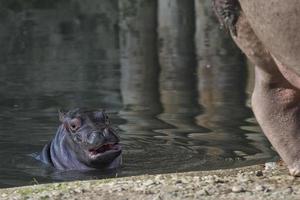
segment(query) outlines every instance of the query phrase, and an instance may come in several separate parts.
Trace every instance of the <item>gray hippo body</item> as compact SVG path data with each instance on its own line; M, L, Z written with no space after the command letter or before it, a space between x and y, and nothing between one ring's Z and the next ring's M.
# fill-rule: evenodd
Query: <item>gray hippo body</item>
M86 111L79 109L75 109L65 113L60 113L60 120L62 123L59 127L55 136L49 144L45 145L39 157L42 162L61 170L77 170L100 169L111 169L119 167L121 163L121 147L119 143L119 139L115 132L111 127L107 115L102 111Z

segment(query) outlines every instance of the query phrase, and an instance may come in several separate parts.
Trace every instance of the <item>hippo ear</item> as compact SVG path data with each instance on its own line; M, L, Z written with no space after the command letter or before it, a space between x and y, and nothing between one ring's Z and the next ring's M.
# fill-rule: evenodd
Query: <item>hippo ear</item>
M60 110L59 111L58 109L59 119L60 122L64 122L65 116L65 112L64 112Z

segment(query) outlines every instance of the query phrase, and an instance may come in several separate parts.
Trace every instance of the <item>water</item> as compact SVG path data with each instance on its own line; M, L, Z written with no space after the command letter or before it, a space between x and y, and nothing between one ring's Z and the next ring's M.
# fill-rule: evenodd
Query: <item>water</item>
M143 0L90 0L86 2L77 0L59 1L32 1L11 0L0 2L0 169L0 187L7 187L68 180L93 179L120 176L228 168L264 162L274 157L274 153L258 126L248 105L252 81L251 74L246 60L227 35L219 27L209 8L210 1L197 0L193 1ZM67 109L75 107L105 108L110 114L113 124L118 128L123 147L123 167L117 171L95 171L87 172L69 171L61 172L44 166L28 155L40 151L43 147L54 135L59 124L57 109Z

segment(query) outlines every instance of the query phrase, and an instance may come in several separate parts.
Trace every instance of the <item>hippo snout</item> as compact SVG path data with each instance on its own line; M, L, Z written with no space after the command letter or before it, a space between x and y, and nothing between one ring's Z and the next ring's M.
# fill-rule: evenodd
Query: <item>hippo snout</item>
M119 142L119 139L116 134L115 134L111 131L107 130L109 129L105 129L102 131L92 131L88 138L87 138L86 142L89 147L90 148L97 147L101 145L108 144L114 144Z
M87 134L89 135L86 140L87 145L92 146L90 147L95 146L96 146L105 142L105 138L103 137L101 132L97 131L93 131L91 134Z

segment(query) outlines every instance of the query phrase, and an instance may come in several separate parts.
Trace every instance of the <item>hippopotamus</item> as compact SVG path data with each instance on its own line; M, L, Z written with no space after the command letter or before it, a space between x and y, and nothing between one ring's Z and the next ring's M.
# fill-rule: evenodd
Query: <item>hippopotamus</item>
M252 108L256 118L264 133L287 166L291 175L296 176L300 176L300 122L299 118L300 114L300 52L300 0L213 0L213 5L217 15L229 27L234 27L236 34L231 31L232 38L249 59L255 66L255 85L251 100L252 104ZM234 16L232 20L228 20L228 16ZM227 9L225 14L224 8ZM238 12L234 9L238 8Z
M60 170L78 170L101 169L111 169L118 168L121 163L121 147L119 143L119 138L115 130L111 126L107 114L103 111L90 111L82 109L74 109L64 113L59 111L59 118L61 123L53 139L49 143L45 145L39 156L39 159L46 164Z

